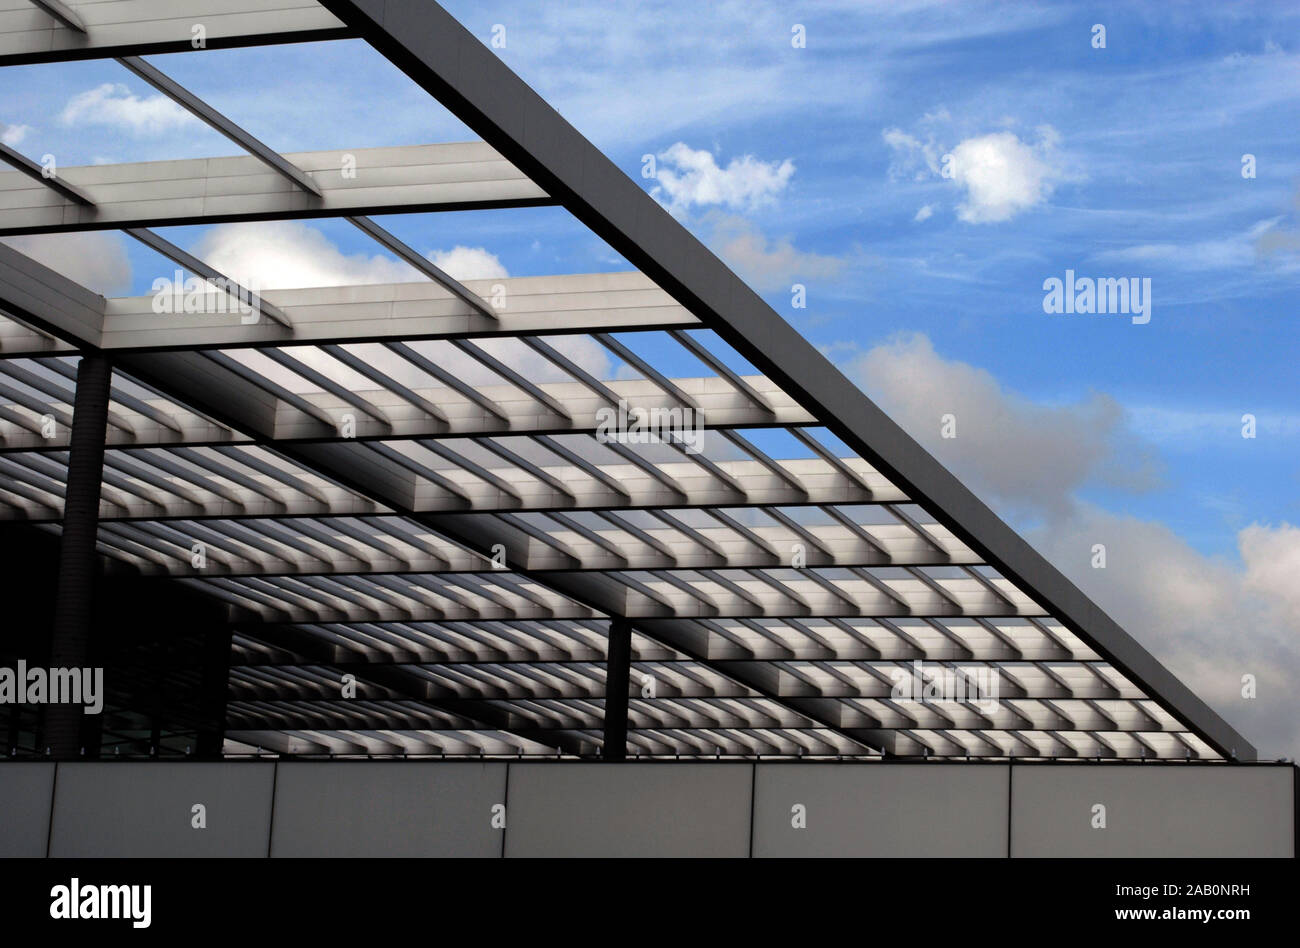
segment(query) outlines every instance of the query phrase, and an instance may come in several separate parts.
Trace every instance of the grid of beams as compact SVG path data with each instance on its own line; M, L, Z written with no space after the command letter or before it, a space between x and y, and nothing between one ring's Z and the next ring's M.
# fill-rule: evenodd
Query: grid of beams
M0 63L112 56L247 151L242 157L66 169L45 181L8 153L14 172L0 175L0 235L119 228L209 283L198 312L159 312L155 297L105 300L3 245L0 260L0 535L21 521L60 531L78 353L102 350L114 359L97 546L112 570L141 583L183 584L225 604L233 630L227 739L286 753L593 753L624 726L608 699L626 700L626 745L607 756L834 755L1201 757L1253 753L1225 724L1142 684L1167 672L1126 668L1113 654L1146 655L1126 637L1099 645L1078 617L990 556L957 516L868 445L865 398L834 410L792 378L770 338L750 339L655 259L638 272L457 282L364 214L562 204L603 233L608 224L557 170L444 81L383 22L350 3L285 4L273 23L236 0L191 0L165 19L118 0L66 5L71 15L20 0L0 0ZM226 45L362 34L490 141L278 155L138 56L177 45L200 15ZM274 291L258 297L148 229L152 226L331 216L347 218L424 282ZM611 417L624 426L638 414L678 425L669 437L609 437ZM440 43L463 41L432 3ZM610 625L632 629L629 650L611 649ZM628 681L609 682L608 669L627 667ZM697 365L685 378L658 366ZM365 174L344 175L348 153ZM541 125L554 115L528 100Z

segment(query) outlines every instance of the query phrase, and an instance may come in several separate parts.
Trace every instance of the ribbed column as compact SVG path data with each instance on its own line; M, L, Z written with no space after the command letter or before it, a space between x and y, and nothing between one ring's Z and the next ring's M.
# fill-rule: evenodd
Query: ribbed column
M611 620L608 635L607 668L603 746L603 758L608 761L621 761L626 759L631 641L631 625L626 619L616 618Z
M99 353L82 356L77 376L58 569L58 579L50 653L50 667L83 668L87 663L93 607L93 594L98 568L96 546L106 427L112 370L108 359ZM44 744L55 758L73 758L79 755L83 706L78 704L50 704L45 709Z
M201 653L203 666L199 712L200 723L197 741L197 753L200 758L220 759L223 751L231 640L231 630L219 615L205 631Z

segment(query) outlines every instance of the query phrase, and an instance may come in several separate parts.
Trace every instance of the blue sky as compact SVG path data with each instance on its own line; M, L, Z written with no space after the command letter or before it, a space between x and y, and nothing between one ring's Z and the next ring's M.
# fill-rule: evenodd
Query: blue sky
M1300 658L1300 600L1292 587L1300 559L1300 352L1296 329L1300 281L1300 6L1284 3L621 3L544 4L483 0L444 4L485 43L503 25L501 57L622 168L638 179L928 447L1239 726L1278 751L1297 751L1295 682ZM472 139L439 105L360 42L154 56L152 62L282 152ZM37 160L48 151L66 165L235 153L229 142L181 117L120 66L109 62L13 68L0 96L0 136ZM561 210L389 217L384 223L433 258L516 275L626 269L626 264ZM1150 279L1152 319L1043 313L1044 281L1065 275ZM346 224L272 232L285 251L320 238L337 249L337 266L382 276L391 265ZM171 265L125 243L85 280L140 294ZM206 227L168 231L176 243L221 256L233 243ZM1269 682L1272 703L1243 704L1236 681L1247 672ZM1114 566L1104 573L1082 566L1094 541L1107 543ZM958 413L959 438L938 439L940 413ZM807 286L808 308L791 308L791 284ZM1256 416L1257 437L1242 438L1242 415ZM642 179L643 156L655 155L658 177ZM1105 48L1094 47L1094 24L1105 26ZM1255 177L1242 177L1246 154L1254 155ZM791 44L795 25L804 27L806 45Z

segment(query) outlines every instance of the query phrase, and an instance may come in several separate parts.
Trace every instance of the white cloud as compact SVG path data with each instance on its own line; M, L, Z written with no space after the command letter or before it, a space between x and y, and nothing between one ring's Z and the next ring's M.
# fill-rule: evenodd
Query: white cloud
M1125 482L1137 489L1151 486L1153 463L1141 446L1126 438L1123 412L1111 398L1098 394L1072 406L1044 405L1005 390L987 371L937 355L926 336L902 336L840 364L904 427L969 486L1006 515L1032 520L1025 538L1135 638L1267 755L1300 756L1300 704L1294 684L1295 669L1300 668L1300 585L1293 580L1300 568L1300 526L1251 524L1236 534L1242 565L1199 553L1164 524L1114 514L1077 498L1080 487L1100 481ZM940 438L940 416L948 411L957 416L957 438ZM1256 676L1259 696L1252 700L1242 698L1242 675ZM1093 545L1106 546L1106 569L1092 568Z
M933 204L927 204L918 209L914 217L914 222L922 222L929 219L933 214L935 207Z
M482 248L474 248L458 245L449 250L430 252L427 256L433 264L454 278L461 281L504 278L508 276L508 272L497 256Z
M7 125L0 122L0 142L7 146L14 147L21 143L32 129L32 127L27 125Z
M420 282L428 279L406 263L381 254L344 254L324 233L300 221L228 223L212 227L199 239L194 253L231 278L262 290L383 283ZM499 258L485 249L458 245L450 249L429 251L426 255L431 262L458 280L496 279L510 276Z
M1123 409L1110 397L1096 392L1084 402L1064 405L1043 405L1006 391L988 371L940 356L924 334L901 335L849 360L842 368L897 421L958 475L979 483L994 498L1017 512L1033 517L1065 515L1071 507L1073 490L1091 478L1138 490L1153 487L1158 480L1154 457L1126 436ZM947 414L955 416L956 438L941 438L942 417Z
M300 221L219 224L203 234L194 251L197 256L234 280L251 285L259 290L399 282L416 282L425 279L406 263L378 254L345 254L320 231Z
M792 161L764 162L750 155L732 159L725 168L719 166L713 154L678 142L657 156L657 184L650 193L675 215L683 218L692 207L713 208L699 219L707 234L707 242L738 274L760 292L788 289L792 282L837 277L845 267L844 259L798 250L789 237L769 238L753 222L724 210L753 210L771 203L787 186L796 169Z
M675 213L683 212L693 206L723 206L733 210L750 209L769 203L786 187L795 171L794 163L788 159L779 162L763 162L751 155L732 159L725 168L720 168L711 152L693 149L679 141L658 155L656 179L660 185L651 192L657 197L661 194L666 195L668 208Z
M1300 630L1300 586L1294 579L1300 575L1300 527L1284 523L1277 529L1254 524L1239 532L1238 540L1240 552L1247 568L1246 591L1259 595L1266 607L1274 611L1278 618L1296 630ZM1291 667L1300 667L1299 661Z
M60 116L60 121L65 125L101 125L124 128L138 135L154 135L195 124L198 120L170 99L160 94L143 98L132 94L125 85L118 83L105 83L71 97Z
M82 232L35 235L27 235L4 238L5 243L22 253L93 291L105 296L123 295L130 290L132 271L122 235L112 231L86 231Z
M897 128L886 128L881 135L894 154L889 168L891 177L923 181L939 177L950 179L964 190L964 199L957 206L958 218L968 223L988 223L1004 221L1044 202L1050 197L1057 183L1075 179L1069 160L1058 148L1059 134L1050 126L1039 127L1037 142L1024 142L1012 131L1001 131L963 139L953 149L945 150L932 127L950 122L951 118L945 110L924 116L921 124L927 127L926 140ZM918 212L919 221L929 217Z
M1293 678L1300 665L1300 595L1294 578L1300 565L1300 528L1284 523L1277 527L1251 524L1236 535L1242 567L1199 553L1162 524L1112 514L1089 505L1078 505L1070 517L1028 532L1027 539L1175 674L1267 756L1300 756L1300 705ZM1098 542L1106 546L1106 569L1091 568L1092 546ZM1250 700L1242 696L1242 675L1255 676L1258 696Z
M716 214L708 219L712 232L709 243L718 255L744 279L760 292L788 289L793 282L806 282L817 279L834 279L842 273L846 262L842 258L800 251L786 238L769 240L754 224L737 216Z
M1064 177L1055 151L1055 134L1045 130L1038 145L1025 144L1014 133L1004 131L964 140L952 150L951 172L953 179L966 190L966 200L957 207L959 219L971 223L1004 222L1019 213L1043 202L1051 195L1055 182Z

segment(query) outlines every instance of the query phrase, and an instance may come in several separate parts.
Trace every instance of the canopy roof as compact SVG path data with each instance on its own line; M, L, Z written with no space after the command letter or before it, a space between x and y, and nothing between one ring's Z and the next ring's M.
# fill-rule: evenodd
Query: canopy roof
M344 217L426 278L420 283L270 290L260 298L230 281L206 295L230 304L224 313L159 312L158 297L104 299L6 245L0 255L0 517L59 531L78 355L102 350L114 361L98 544L104 556L161 584L185 584L227 603L233 632L226 745L298 753L595 754L602 744L610 620L633 627L627 750L633 756L1254 757L1254 749L934 460L737 277L434 2L287 1L266 12L243 0L0 2L0 65L111 57L241 146L246 156L67 168L48 179L34 162L5 147L13 172L0 175L0 235L122 229L190 275L220 282L225 276L151 229L182 224ZM191 49L191 24L205 24L208 48L362 37L484 139L472 142L278 155L139 56ZM457 282L371 218L375 215L561 205L636 267L636 271ZM687 439L609 438L610 419L630 423L629 412L681 424ZM341 675L356 676L357 697L340 694Z

